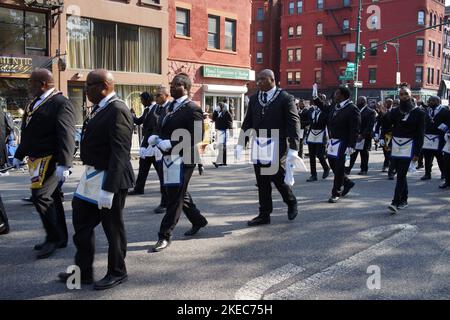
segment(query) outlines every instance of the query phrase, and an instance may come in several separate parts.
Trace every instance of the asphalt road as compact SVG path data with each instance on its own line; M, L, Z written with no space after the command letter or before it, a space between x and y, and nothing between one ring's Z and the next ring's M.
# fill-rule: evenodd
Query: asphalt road
M332 177L313 183L306 183L307 173L296 174L295 193L299 202L300 215L292 222L287 220L286 207L274 188L274 209L271 225L249 228L245 222L258 214L257 193L252 166L245 164L231 165L217 169L208 164L202 177L196 171L190 183L190 191L198 207L210 223L194 237L188 238L182 234L191 227L183 215L176 229L172 245L161 253L151 253L162 217L151 212L159 202L158 186L153 168L148 180L145 195L128 197L124 214L128 243L127 264L129 280L116 288L99 292L86 285L80 290L70 290L56 279L57 274L72 264L75 251L72 240L67 248L58 250L55 255L45 260L36 260L32 247L43 240L44 234L38 215L32 206L24 205L20 199L29 195L27 174L19 172L0 178L0 191L10 219L11 233L0 237L0 299L275 299L450 299L450 251L449 191L437 189L440 182L437 168L434 168L433 179L425 182L419 181L423 171L409 177L410 207L393 217L386 208L393 196L394 182L387 180L386 174L381 172L381 152L372 152L369 175L362 177L355 174L359 171L359 161L352 172L356 187L338 204L326 203L331 191ZM106 272L107 242L100 225L96 233L95 277L100 280ZM65 206L70 236L74 233L71 222L71 198L82 170L78 165L65 187Z

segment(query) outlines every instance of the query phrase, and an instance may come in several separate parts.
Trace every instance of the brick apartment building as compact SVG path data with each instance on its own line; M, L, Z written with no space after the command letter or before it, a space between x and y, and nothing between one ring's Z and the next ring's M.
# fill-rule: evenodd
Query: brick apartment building
M187 0L179 1L169 0L169 39L168 76L170 81L176 73L184 72L190 75L193 81L192 99L197 102L208 112L212 112L215 105L220 102L226 101L233 112L234 120L238 122L242 121L245 111L244 107L245 95L248 90L247 86L249 82L254 80L255 75L251 69L250 54L250 40L251 0L233 1L205 0Z
M348 52L347 44L356 43L356 33L358 0L281 0L281 52L280 85L299 97L310 98L312 83L317 82L321 91L329 94L340 84L339 77L345 69L347 62L353 62L355 57L353 52ZM374 100L378 100L395 94L397 65L395 47L391 45L370 50L372 46L402 34L436 24L444 21L445 12L444 0L363 0L361 43L368 49L360 69L359 78L363 83L363 88L358 92ZM412 87L415 95L424 97L437 93L441 79L443 27L436 27L399 40L399 64L402 82L408 82Z

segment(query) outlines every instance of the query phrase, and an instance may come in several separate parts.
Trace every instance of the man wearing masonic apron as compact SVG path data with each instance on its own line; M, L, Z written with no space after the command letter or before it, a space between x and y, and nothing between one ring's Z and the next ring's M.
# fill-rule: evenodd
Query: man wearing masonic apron
M201 228L206 226L208 222L196 207L187 189L198 159L198 151L197 144L203 140L203 113L201 108L189 99L190 92L192 84L190 79L186 74L180 73L173 78L170 87L170 93L174 100L168 107L167 112L162 120L159 135L150 136L148 140L150 145L155 145L162 153L163 182L167 198L167 204L166 213L163 217L158 235L159 239L153 248L154 252L162 251L170 245L173 231L183 211L192 224L192 228L185 233L185 237L195 235Z
M127 245L123 217L123 211L128 189L134 186L134 175L130 159L130 155L133 127L133 121L131 113L123 101L119 100L114 90L114 80L112 74L105 70L94 70L88 74L86 82L86 90L88 98L94 105L91 113L84 122L80 147L80 157L86 168L75 193L72 203L73 213L73 223L75 231L74 242L77 249L75 257L75 263L81 270L81 284L91 284L93 280L93 265L95 249L95 242L94 229L101 222L109 245L107 274L103 279L95 283L94 289L99 290L111 288L127 280L127 272L125 263L126 249ZM64 283L72 274L62 273L58 276Z
M31 188L33 202L39 214L46 232L46 238L44 242L36 245L34 249L38 251L37 258L41 259L49 257L58 248L63 248L67 246L68 236L60 186L70 174L69 169L72 165L75 143L75 115L74 108L67 98L54 88L54 80L51 72L46 69L37 69L32 72L29 82L30 91L35 98L26 109L22 123L21 142L15 153L13 163L15 167L19 167L24 157L28 156L28 165L31 177Z
M285 182L286 174L286 166L291 166L300 159L297 153L300 147L300 120L294 97L275 85L275 77L273 71L266 69L259 73L257 79L258 92L250 98L248 109L241 128L241 134L235 152L236 159L240 159L247 130L255 130L252 147L252 157L257 182L259 199L259 215L248 222L248 226L256 226L270 223L270 215L273 211L272 198L272 182L277 188L288 207L288 220L294 220L298 213L297 200L290 185ZM275 166L275 170L270 169Z

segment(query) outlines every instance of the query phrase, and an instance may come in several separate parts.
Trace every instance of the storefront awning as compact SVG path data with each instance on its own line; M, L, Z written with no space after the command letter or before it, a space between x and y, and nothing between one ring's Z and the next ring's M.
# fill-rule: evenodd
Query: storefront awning
M246 86L239 86L219 85L206 84L202 86L205 93L217 93L224 94L222 93L235 94L243 94L247 93L248 89Z

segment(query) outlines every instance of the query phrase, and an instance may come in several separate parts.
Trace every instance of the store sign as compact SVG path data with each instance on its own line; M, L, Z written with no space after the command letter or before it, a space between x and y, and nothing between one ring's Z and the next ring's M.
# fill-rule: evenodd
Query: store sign
M13 57L4 56L0 56L0 73L26 74L30 74L32 72L33 68L33 59L31 58Z
M254 71L245 69L231 68L224 67L208 66L204 65L202 69L203 69L203 77L212 78L230 79L251 81L255 79Z

